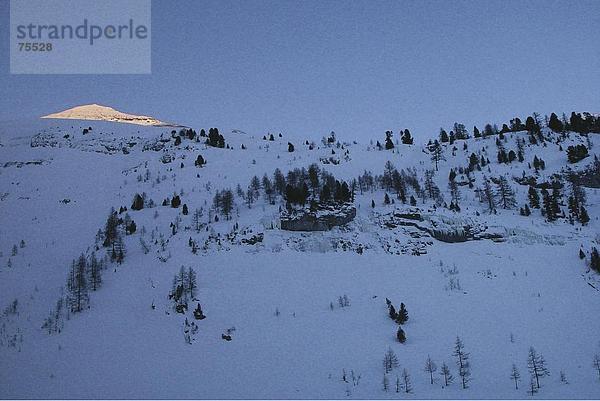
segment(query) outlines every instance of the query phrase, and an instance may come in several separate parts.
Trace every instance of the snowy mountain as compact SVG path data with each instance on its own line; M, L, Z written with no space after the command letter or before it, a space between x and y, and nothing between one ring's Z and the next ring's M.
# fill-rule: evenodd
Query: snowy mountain
M163 122L152 117L140 115L127 114L116 110L110 107L92 104L74 107L66 110L40 117L44 119L67 119L116 122L134 124L148 126L167 126L180 127L180 125Z
M556 128L553 117L547 123L513 123L508 130L486 127L476 138L474 133L424 145L405 144L393 133L350 143L332 135L317 143L261 134L221 134L217 129L175 129L148 117L128 115L93 104L25 124L0 126L0 398L195 398L436 399L527 398L532 388L540 398L596 399L600 393L600 319L600 274L593 269L593 248L600 248L599 133L584 132L586 118ZM286 231L280 219L310 211L318 216L342 209L342 202L356 211L351 222L322 231ZM396 317L404 303L409 320ZM455 379L447 386L444 365ZM464 347L457 356L457 336ZM53 118L103 121L61 121ZM398 341L400 327L407 340Z

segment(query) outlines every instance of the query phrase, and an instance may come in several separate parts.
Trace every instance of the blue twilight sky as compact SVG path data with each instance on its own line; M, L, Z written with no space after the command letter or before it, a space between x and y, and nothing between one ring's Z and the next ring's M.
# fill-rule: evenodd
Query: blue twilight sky
M36 116L87 103L110 105L122 111L145 114L199 128L216 126L225 131L236 128L252 133L281 132L295 136L320 136L332 130L348 139L382 137L385 130L409 128L418 139L437 135L440 126L449 128L454 121L463 122L470 128L489 122L502 123L515 116L526 116L535 111L542 113L580 111L600 112L600 1L289 1L165 0L152 2L152 75L10 75L8 55L8 0L0 0L0 120Z

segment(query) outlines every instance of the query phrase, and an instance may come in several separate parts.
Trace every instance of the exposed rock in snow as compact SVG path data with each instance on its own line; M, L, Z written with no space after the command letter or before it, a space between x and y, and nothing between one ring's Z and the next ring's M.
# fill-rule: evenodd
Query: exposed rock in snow
M295 210L290 213L286 211L282 213L281 220L281 229L292 231L326 231L336 226L340 226L351 222L356 216L356 208L350 203L343 204L320 206L316 211L306 210Z

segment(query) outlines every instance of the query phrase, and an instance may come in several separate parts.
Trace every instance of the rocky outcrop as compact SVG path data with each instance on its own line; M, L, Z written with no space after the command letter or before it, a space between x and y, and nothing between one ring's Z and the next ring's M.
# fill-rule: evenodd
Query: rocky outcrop
M383 224L386 227L392 229L399 226L409 226L414 227L419 230L442 242L451 243L457 243L475 240L488 239L497 242L503 242L505 239L501 233L488 231L489 227L470 219L456 219L446 216L424 215L415 210L407 213L395 212L390 214L384 219Z
M326 231L330 230L334 227L344 225L352 221L356 216L356 208L350 203L343 203L341 204L335 204L321 205L315 210L311 210L307 208L303 209L298 209L282 212L280 219L280 225L281 229L291 231Z

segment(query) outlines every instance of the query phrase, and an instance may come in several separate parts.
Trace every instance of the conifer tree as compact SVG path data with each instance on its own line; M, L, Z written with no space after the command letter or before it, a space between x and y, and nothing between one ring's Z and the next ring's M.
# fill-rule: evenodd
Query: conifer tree
M90 290L95 291L100 287L102 283L101 270L102 272L102 261L98 261L98 260L93 252L90 259L89 268L89 276Z
M445 386L447 386L451 383L452 383L454 379L448 366L444 361L441 368L441 370L440 375L444 377Z
M112 245L119 235L118 231L118 227L119 223L115 210L112 208L105 224L104 237L104 246L107 247Z
M520 374L515 364L513 363L510 377L515 383L515 389L518 390L518 383L520 380Z
M396 320L397 318L397 313L393 305L391 303L389 306L389 315L392 320Z
M528 195L531 208L540 208L540 200L539 195L537 191L534 186L529 186Z
M189 267L187 273L185 282L186 286L186 290L192 300L195 299L197 292L197 281L196 272L191 268L193 267Z
M548 126L552 131L557 132L562 132L564 128L563 123L560 121L555 113L552 113L549 120L548 125Z
M495 211L496 209L496 198L494 192L488 179L484 177L484 187L482 191L481 192L482 200L487 203L488 209L490 213Z
M449 142L449 137L446 131L442 128L440 128L440 141L446 143L444 142Z
M591 252L590 255L590 268L595 271L599 273L600 273L600 255L597 248L593 247Z
M434 384L433 375L433 373L437 370L437 366L433 360L428 356L425 364L424 371L429 373L430 375L430 384Z
M283 195L284 191L285 191L286 181L285 177L279 168L276 168L273 175L273 184L276 191L279 195Z
M202 219L203 214L203 210L204 209L200 208L199 209L195 209L195 210L192 216L192 225L193 229L197 232L200 232L203 226Z
M399 326L397 333L397 338L400 343L405 343L406 339L406 336L404 331L401 326L400 328Z
M402 373L402 377L404 384L403 388L404 388L405 393L412 393L413 388L412 387L410 376L407 369L405 368L404 368Z
M436 140L432 143L432 144L428 146L430 154L431 154L431 159L435 164L435 168L437 172L438 169L438 163L442 160L444 160L443 149L440 143Z
M507 180L505 176L500 176L498 180L497 186L497 190L495 194L498 200L499 205L504 209L513 209L516 205L515 194L513 190Z
M393 135L392 131L386 131L385 149L388 150L395 148L392 140Z
M86 272L87 262L85 256L82 254L76 262L75 259L72 263L67 286L69 304L71 312L79 312L87 307L89 298L88 295L88 290L86 276Z
M413 139L408 129L405 129L401 137L401 140L403 144L407 144L409 145L413 144Z
M540 388L540 384L539 379L549 375L550 374L548 370L545 365L546 364L543 355L539 354L539 356L536 351L533 347L530 347L527 362L529 371L535 380L535 384L537 388Z
M392 349L388 348L387 352L385 353L383 362L384 370L386 374L390 372L395 368L399 367L399 363L396 355Z
M131 208L133 210L140 210L144 208L144 200L142 196L136 193L134 197L133 202Z
M195 161L195 166L198 167L203 167L206 163L206 162L202 155L198 155L196 160Z
M461 378L462 384L462 388L465 389L468 387L468 383L470 380L471 373L470 370L470 365L469 361L470 355L465 351L463 343L461 339L457 336L455 343L453 355L457 358L457 365L459 369L459 375Z
M588 213L584 206L581 206L581 208L579 214L579 221L580 221L582 225L586 225L590 220Z
M599 380L600 378L600 355L596 354L595 353L593 361L593 365L596 370L598 374Z
M399 324L404 324L408 319L408 313L404 304L405 303L401 303L400 309L397 314L396 322Z

